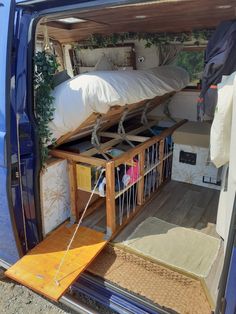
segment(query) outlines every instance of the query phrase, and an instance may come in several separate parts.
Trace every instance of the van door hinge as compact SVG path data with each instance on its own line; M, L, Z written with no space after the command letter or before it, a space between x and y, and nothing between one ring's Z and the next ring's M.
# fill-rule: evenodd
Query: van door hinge
M220 314L225 314L226 306L227 302L225 297L222 297L221 300Z

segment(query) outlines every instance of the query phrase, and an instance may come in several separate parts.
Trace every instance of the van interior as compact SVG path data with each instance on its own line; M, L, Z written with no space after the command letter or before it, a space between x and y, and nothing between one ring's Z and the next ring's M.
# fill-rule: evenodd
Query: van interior
M44 240L32 252L43 255L45 263L50 252L59 254L53 264L56 286L53 290L46 281L40 288L36 280L27 281L23 266L17 263L19 269L7 270L9 276L52 299L58 299L83 271L95 278L103 280L147 303L154 309L161 308L172 313L209 313L215 309L224 258L225 238L218 231L217 216L222 179L222 168L217 168L210 160L210 133L213 117L209 116L203 121L199 121L197 103L201 88L201 79L204 68L204 52L211 37L219 23L234 19L233 1L156 1L116 6L106 6L100 9L63 12L42 17L36 25L34 57L44 52L55 57L58 64L55 75L53 96L56 101L55 122L50 122L52 132L56 140L50 147L50 154L40 174L41 214ZM96 100L112 90L109 99L114 105L104 107ZM151 92L159 87L161 92L146 99L140 94ZM76 78L87 86L80 96ZM150 77L157 76L160 83L154 80L153 86L149 85ZM138 85L140 80L147 82L145 88ZM122 95L115 100L117 88ZM123 100L123 93L130 100ZM17 270L21 275L21 280L17 276ZM91 108L85 107L86 100ZM98 80L96 73L102 74ZM119 106L118 101L125 102Z

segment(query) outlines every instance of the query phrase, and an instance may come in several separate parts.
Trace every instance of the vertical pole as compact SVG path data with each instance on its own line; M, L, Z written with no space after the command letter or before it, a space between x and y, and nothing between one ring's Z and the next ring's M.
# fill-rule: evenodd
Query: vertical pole
M160 142L159 151L160 167L159 166L160 172L160 184L164 183L163 182L163 178L164 162L164 140L163 138Z
M116 229L116 219L115 198L115 169L114 162L110 161L106 163L106 207L107 227L107 235L108 237L112 236Z
M78 221L78 217L77 202L77 190L76 171L76 163L72 161L68 161L68 169L69 177L70 195L70 200L71 210L70 219L71 223L74 223Z
M143 149L139 155L139 175L141 179L140 180L138 183L138 205L142 205L144 202L144 181L145 163L145 148L144 151Z

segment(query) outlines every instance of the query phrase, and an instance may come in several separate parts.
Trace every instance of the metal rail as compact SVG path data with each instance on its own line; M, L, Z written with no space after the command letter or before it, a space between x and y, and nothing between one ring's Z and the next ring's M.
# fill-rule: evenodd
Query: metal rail
M68 295L63 296L59 301L60 302L68 307L73 310L81 314L99 314L98 312L87 305L86 305L82 302L75 298L67 294Z

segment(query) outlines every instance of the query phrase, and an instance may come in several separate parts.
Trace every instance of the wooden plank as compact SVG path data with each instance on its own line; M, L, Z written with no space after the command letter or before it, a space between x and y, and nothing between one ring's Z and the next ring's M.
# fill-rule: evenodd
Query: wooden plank
M106 167L106 206L107 226L107 235L111 235L115 232L116 228L116 220L115 201L115 172L114 163L112 160L111 162L107 162Z
M143 150L139 155L139 163L140 175L141 179L138 183L138 192L137 199L138 205L142 205L144 202L144 176L145 168L144 170L145 164L145 150Z
M156 120L151 121L146 125L144 125L136 129L129 132L127 132L127 134L134 135L139 134L145 131L149 128L153 127L153 126L157 125L158 121L158 119L154 119Z
M150 100L143 100L137 103L131 104L124 106L118 106L118 105L111 107L107 113L103 114L93 113L77 128L75 130L64 135L57 140L56 146L61 145L61 144L76 138L79 137L79 133L84 134L85 130L89 133L91 133L94 125L95 125L97 117L100 116L102 117L101 122L101 126L100 130L106 129L115 124L119 122L121 116L124 110L128 108L128 112L127 119L137 115L141 113L146 103L149 102L149 106L148 110L149 112L156 107L174 95L175 92L171 92L161 96L157 96Z
M163 0L165 1L154 1L141 4L111 7L111 6L93 10L85 10L72 16L87 20L87 22L81 23L75 23L68 31L68 25L64 22L64 29L60 29L60 25L56 24L52 26L48 25L49 36L58 40L62 43L70 43L85 40L92 34L96 33L104 35L109 35L113 33L128 32L174 33L183 32L190 32L195 29L211 29L216 27L221 21L233 19L235 18L234 10L231 9L235 6L234 0L229 0L225 1L219 0L197 0L185 1L181 0L175 1ZM226 3L228 7L219 11L219 6ZM141 14L146 17L142 20L135 18L136 16ZM39 25L39 33L43 35L43 26ZM53 18L46 24L56 21L57 16ZM58 25L58 29L54 27ZM182 14L186 12L189 14ZM69 14L64 16L70 16Z
M135 151L137 148L137 155L140 151L141 148L141 151L144 144L146 148L158 141L158 138L162 139L162 135L163 133L163 137L173 133L175 129L179 127L183 124L187 122L187 120L182 120L178 122L178 123L162 132L161 134L154 137L153 137L144 143L137 146L135 147ZM146 126L142 126L127 133L129 135L135 135L147 130L147 128L154 126L158 122L156 121L152 121ZM103 152L107 149L116 145L120 143L122 139L113 139L103 144L102 143L100 147ZM79 156L85 156L87 157L95 155L98 151L94 148L80 154ZM122 160L129 159L126 154L121 155ZM61 153L60 155L53 153L52 155L56 157L61 157ZM133 155L134 149L132 149L128 152L134 156L134 153ZM118 157L116 160L116 164L119 165L119 161L121 164Z
M101 144L100 148L103 152L108 149L120 143L121 141L121 139L115 139L111 140L105 143ZM97 149L93 148L91 148L91 149L87 151L80 154L80 156L85 156L87 157L92 156L96 154L97 154Z
M115 163L115 166L118 166L126 161L131 159L135 156L139 154L143 149L146 149L152 145L172 134L176 129L188 121L185 119L183 120L182 120L171 127L167 129L166 129L158 135L151 138L145 142L138 145L130 150L124 154L113 159Z
M149 137L139 136L133 135L129 135L127 132L126 137L127 139L131 141L140 142L144 142L151 138ZM103 137L113 138L115 139L119 139L123 140L121 136L119 134L111 132L100 132L99 135Z
M71 132L69 132L61 137L57 140L56 145L57 146L61 145L61 144L66 142L69 138L76 134L87 125L92 124L90 123L95 122L98 116L98 114L97 113L93 113L90 117L83 122L80 126L73 131Z
M82 155L84 154L80 154L62 150L56 149L54 149L50 151L50 155L56 157L69 160L71 161L78 162L86 163L90 165L99 166L104 166L106 162L106 160L101 159L93 157Z
M156 120L154 121L149 122L146 126L142 126L129 132L126 133L129 135L135 135L140 133L157 124L159 122ZM109 141L102 144L101 143L101 147L100 147L102 151L106 151L105 150L118 144L122 141L121 140L120 138L118 139L114 139ZM85 156L92 156L97 153L97 150L95 148L91 148L91 149L87 151L80 154L80 155ZM102 131L101 133L103 133Z
M72 161L68 162L68 170L69 178L70 196L70 219L72 223L76 222L78 221L78 217L77 200L77 191L76 172L76 166L75 162L70 162Z
M60 298L70 286L77 278L88 266L105 246L107 242L104 238L104 234L85 227L80 227L72 244L71 248L65 258L64 264L62 264L61 269L57 277L55 278L56 273L60 263L65 254L68 244L72 237L76 227L76 225L68 226L64 224L56 230L15 264L6 271L6 276L22 284L54 301L58 301ZM57 280L59 284L56 283L55 279Z

